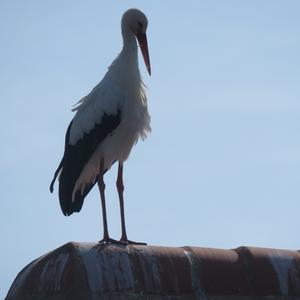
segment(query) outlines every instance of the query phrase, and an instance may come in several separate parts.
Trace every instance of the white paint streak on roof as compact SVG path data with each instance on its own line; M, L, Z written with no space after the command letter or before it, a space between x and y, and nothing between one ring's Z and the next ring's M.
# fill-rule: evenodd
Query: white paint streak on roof
M85 245L81 244L77 249L78 249L82 258L86 271L90 289L94 292L104 292L103 288L113 291L120 290L130 290L134 289L134 281L133 272L128 252L123 250L125 248L118 249L118 246L109 245L110 248L114 247L113 256L111 251L106 251L106 246L99 250L99 247L95 247L95 244L91 245L89 244Z
M156 256L153 252L153 251L150 247L146 249L148 250L147 251L141 250L135 250L140 252L139 259L142 267L142 271L145 279L146 289L147 290L161 290L160 276L159 272L158 263L156 257Z
M101 287L103 282L103 276L102 272L101 267L100 265L96 263L97 259L97 251L94 249L92 244L85 244L81 243L77 248L79 251L84 264L87 275L88 280L90 289L93 292L101 291ZM96 273L98 277L95 276Z
M280 251L273 250L273 251L269 256L269 258L274 269L277 275L282 296L288 296L289 288L288 283L289 285L289 272L290 270L293 265L293 257L289 256L286 254L283 255Z
M190 251L184 250L184 253L188 259L188 260L190 264L191 272L192 284L195 294L196 299L199 300L207 300L207 297L204 290L203 290L201 286L200 275L199 277L200 271L200 265L193 256L193 253Z

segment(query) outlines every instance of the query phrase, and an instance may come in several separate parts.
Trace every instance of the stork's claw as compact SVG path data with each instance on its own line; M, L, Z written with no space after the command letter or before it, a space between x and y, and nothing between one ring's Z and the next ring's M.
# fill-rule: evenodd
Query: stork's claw
M120 241L107 237L99 241L100 244L119 244L123 245L124 244Z
M134 241L121 239L119 242L120 243L122 243L124 245L147 245L147 243L141 242L136 242Z

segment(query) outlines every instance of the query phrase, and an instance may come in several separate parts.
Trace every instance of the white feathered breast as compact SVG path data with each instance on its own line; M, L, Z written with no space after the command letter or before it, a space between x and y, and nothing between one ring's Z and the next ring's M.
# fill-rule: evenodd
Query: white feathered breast
M124 162L128 157L133 146L140 138L144 139L151 130L150 123L150 117L148 112L146 95L144 85L140 79L138 84L126 85L127 89L119 82L114 82L108 73L101 82L85 97L78 102L74 109L76 112L70 132L70 144L73 145L83 137L84 133L88 134L94 127L96 123L99 124L104 113L108 115L117 115L119 110L121 114L121 121L117 128L99 144L96 150L82 171L74 187L74 193L78 190L82 191L87 183L93 182L99 173L101 158L104 158L104 169L109 169L115 161Z

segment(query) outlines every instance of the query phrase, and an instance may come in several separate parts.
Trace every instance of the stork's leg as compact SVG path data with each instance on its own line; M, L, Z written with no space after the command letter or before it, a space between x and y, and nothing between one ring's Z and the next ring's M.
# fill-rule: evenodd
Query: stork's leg
M115 240L110 238L108 233L107 216L106 212L105 193L105 183L103 178L104 168L104 159L101 159L100 168L100 174L98 180L98 185L100 193L102 207L103 223L103 239L99 242L102 243L119 243L119 242Z
M128 241L127 237L125 221L124 204L123 191L124 193L123 174L123 165L120 161L119 163L118 168L118 173L116 185L117 187L119 198L120 207L121 221L121 226L122 232L121 241L125 241L124 242Z
M116 185L117 187L119 198L120 207L121 221L121 225L122 233L121 237L120 242L126 244L133 244L146 245L146 243L135 242L128 240L126 230L125 220L124 205L124 201L123 194L124 190L123 177L123 165L120 161L118 167L118 173Z

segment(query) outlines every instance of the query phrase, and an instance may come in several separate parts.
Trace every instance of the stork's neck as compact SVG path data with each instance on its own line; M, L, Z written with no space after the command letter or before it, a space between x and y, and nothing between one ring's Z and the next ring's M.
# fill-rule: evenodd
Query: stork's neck
M131 30L122 30L123 42L123 46L122 50L118 56L114 61L109 68L110 74L114 80L122 84L127 84L130 80L131 84L129 85L140 84L140 73L138 67L137 42L135 37Z
M137 45L136 38L132 31L127 28L122 28L123 46L122 52L124 52L128 55L137 57Z
M134 72L138 71L138 53L137 55L138 50L136 38L131 30L126 29L128 30L122 28L123 46L122 50L119 56L122 61L122 63L129 72L133 71Z

